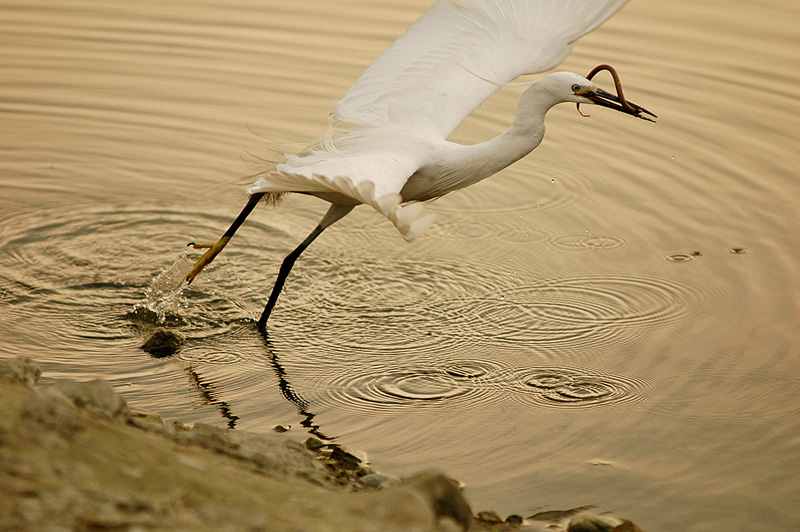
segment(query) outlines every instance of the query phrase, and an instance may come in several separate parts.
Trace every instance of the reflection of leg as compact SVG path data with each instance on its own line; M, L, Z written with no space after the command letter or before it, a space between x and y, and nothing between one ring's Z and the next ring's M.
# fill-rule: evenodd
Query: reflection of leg
M214 259L222 250L257 204L264 194L258 193L250 196L247 203L241 212L226 232L217 242L211 243L188 243L195 249L204 249L208 248L208 250L197 262L192 269L185 277L189 285L203 269L214 260Z
M297 408L298 414L303 418L300 425L308 430L309 433L326 442L334 441L337 438L326 435L321 431L319 425L314 423L315 414L311 412L309 403L295 390L290 382L285 368L282 364L269 337L268 331L262 328L259 332L261 333L269 360L278 380L278 385L282 396Z
M217 397L218 392L213 382L205 382L198 372L194 368L191 364L186 369L186 370L193 384L200 394L203 400L205 405L214 406L219 410L223 418L227 419L228 428L235 429L236 422L240 419L232 411L229 404Z
M320 223L314 229L297 248L292 251L284 260L282 264L274 286L264 310L257 324L258 328L263 330L266 326L267 321L276 303L286 279L288 276L296 260L309 245L328 227L346 215L353 209L354 205L350 205L332 204Z

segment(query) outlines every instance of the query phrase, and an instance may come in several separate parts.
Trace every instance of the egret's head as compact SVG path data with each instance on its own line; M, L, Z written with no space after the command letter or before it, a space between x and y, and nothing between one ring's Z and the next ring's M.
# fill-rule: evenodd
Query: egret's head
M642 119L651 120L644 115L657 116L642 107L625 100L621 96L619 86L617 96L597 86L588 79L572 72L558 72L542 78L543 86L553 97L562 102L573 102L579 104L592 104L610 108Z

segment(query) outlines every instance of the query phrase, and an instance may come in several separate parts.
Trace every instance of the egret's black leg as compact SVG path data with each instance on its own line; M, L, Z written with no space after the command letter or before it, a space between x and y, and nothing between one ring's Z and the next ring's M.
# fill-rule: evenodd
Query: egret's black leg
M264 195L264 193L257 193L250 196L247 203L235 220L224 234L217 242L205 244L191 242L188 245L196 249L203 249L208 248L208 250L197 262L192 269L186 276L187 283L190 284L203 269L214 260L214 259L222 250Z
M276 303L283 286L296 260L312 241L323 232L324 228L318 225L298 247L294 250L283 260L279 273L268 301L257 324L259 329L264 329L267 321Z
M283 286L296 260L309 245L328 227L351 211L355 205L346 205L332 204L328 211L321 221L303 241L300 245L291 252L283 261L279 273L268 301L257 323L258 329L264 331L267 321L277 301Z

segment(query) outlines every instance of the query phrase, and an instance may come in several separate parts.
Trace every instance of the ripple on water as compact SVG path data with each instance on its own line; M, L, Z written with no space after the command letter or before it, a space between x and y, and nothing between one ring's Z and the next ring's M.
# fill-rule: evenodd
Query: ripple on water
M102 340L118 340L137 343L137 331L142 334L156 326L179 326L186 335L205 335L235 327L242 318L240 308L227 297L219 297L208 291L185 287L183 276L194 261L185 254L187 237L198 232L217 234L223 218L155 209L127 210L105 209L63 209L44 217L34 211L22 212L3 221L3 253L0 259L0 292L6 303L0 322L9 333L28 335L35 331L35 343L59 350L65 346L80 350L102 350ZM158 273L163 264L173 264ZM259 227L249 227L248 231L259 231Z
M318 402L348 407L361 411L378 410L382 412L400 411L421 405L439 405L462 401L468 402L471 406L513 403L550 407L582 407L629 402L643 399L650 385L641 379L570 367L516 367L503 361L487 360L443 360L429 359L428 363L417 367L371 364L367 367L333 367L315 375L310 386L320 395Z
M186 362L201 362L205 364L218 364L222 365L231 364L235 364L245 359L241 352L235 352L232 350L224 350L210 346L204 346L203 350L183 350L178 353L177 358Z
M514 398L526 403L538 405L558 407L584 407L640 400L644 398L644 390L649 387L648 383L638 378L602 373L580 368L544 367L542 368L531 368L516 375L512 384L517 393L513 394Z
M784 419L787 415L796 416L799 410L796 393L796 375L791 372L778 371L773 365L766 364L762 367L741 369L725 364L710 363L699 359L695 367L660 374L659 378L664 384L664 396L659 398L657 414L668 418L697 421L756 419L767 421Z
M622 247L629 243L626 239L620 237L589 235L565 235L563 236L555 237L548 240L548 244L561 250L573 252L586 252L597 251Z
M523 159L477 186L459 191L457 196L452 199L437 200L435 208L436 212L461 214L465 212L479 216L497 214L508 216L524 212L546 212L565 209L583 201L588 197L593 186L591 175L572 168L564 168L558 174L542 175L541 165L548 164L546 156L541 155L535 160ZM521 190L529 189L535 187L535 193L520 193ZM560 166L564 161L550 161Z
M621 335L635 333L640 326L668 322L676 319L688 312L692 296L686 288L667 280L609 275L556 279L524 287L517 287L502 291L501 296L452 298L425 304L424 311L431 321L439 320L460 333L462 340L477 343L493 343L498 341L522 345L557 346L564 348L581 346L586 342L609 341Z
M668 255L664 257L665 260L671 262L689 262L694 260L702 256L702 252L696 251L686 253L676 253Z
M332 349L337 346L358 349L423 349L428 343L432 347L447 348L456 336L453 329L442 327L441 318L431 321L425 307L435 302L496 294L516 285L506 271L484 268L472 268L465 264L442 261L432 263L410 260L373 260L365 261L318 259L311 258L293 272L271 321L276 330L281 328L281 334L296 335L293 325L299 320L315 324L315 337L323 339L323 349Z
M445 213L438 217L432 226L426 232L426 236L445 239L478 240L497 240L509 242L532 243L544 241L547 236L547 232L532 228L529 222L525 222L522 216L483 214L466 218L462 216Z
M696 299L702 296L702 287L692 287L666 279L613 275L600 275L559 278L523 285L520 277L496 269L443 262L432 264L410 261L375 261L357 264L347 261L326 261L303 265L288 286L272 318L272 330L280 337L297 345L310 342L297 328L296 323L314 323L314 349L333 356L345 352L401 354L405 352L441 356L463 348L490 347L501 344L564 351L601 343L605 348L645 333L651 327L676 321L696 309Z
M502 394L494 382L496 376L506 373L497 362L480 360L447 362L430 356L425 363L418 363L413 367L399 363L382 364L372 361L367 365L355 367L338 364L314 376L311 387L324 396L318 400L323 403L341 405L361 411L378 410L384 413L403 410L421 405L434 405L449 404L455 401L465 401L472 405L482 404L497 399L502 399ZM312 368L306 368L312 374Z

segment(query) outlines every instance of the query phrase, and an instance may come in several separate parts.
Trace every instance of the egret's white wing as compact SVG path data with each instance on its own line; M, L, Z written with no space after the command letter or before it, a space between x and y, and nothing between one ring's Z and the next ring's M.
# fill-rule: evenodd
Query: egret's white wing
M371 126L404 125L447 137L479 105L499 87L484 80L501 83L508 82L523 74L539 73L557 66L569 53L575 40L594 29L624 5L627 0L437 0L428 13L423 16L362 74L356 83L335 106L334 120Z

